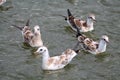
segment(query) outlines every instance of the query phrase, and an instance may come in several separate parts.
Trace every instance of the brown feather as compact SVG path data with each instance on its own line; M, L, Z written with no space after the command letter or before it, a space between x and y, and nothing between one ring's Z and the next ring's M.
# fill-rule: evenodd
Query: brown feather
M64 53L64 54L68 55L72 53L72 50L71 49L67 49Z
M79 27L82 28L83 27L87 27L87 25L86 21L85 21L78 19L74 19L75 24Z
M87 23L85 21L83 24L83 27L87 27Z
M48 61L47 65L49 66L50 65L54 62L54 58L50 58Z
M64 60L65 62L66 56L65 55L61 55L58 61L56 61L55 65L62 64L63 64Z

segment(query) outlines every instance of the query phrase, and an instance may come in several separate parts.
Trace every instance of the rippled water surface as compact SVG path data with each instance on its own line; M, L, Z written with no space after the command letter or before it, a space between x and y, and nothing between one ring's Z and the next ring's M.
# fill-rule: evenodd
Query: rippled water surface
M7 1L4 5L0 7L0 80L120 80L120 0L7 0ZM68 25L61 16L57 16L60 15L67 15L65 11L69 8L73 14L77 17L79 17L85 19L88 14L93 12L96 16L97 21L95 24L95 30L91 33L86 33L86 35L95 39L99 39L100 35L106 34L110 37L110 42L107 47L107 51L101 55L95 56L91 54L84 52L82 52L75 57L70 64L63 69L62 70L54 71L43 71L41 68L41 62L42 56L36 57L35 56L31 54L34 52L33 49L24 45L22 39L21 32L15 28L10 28L11 24L13 24L24 25L28 18L29 19L31 20L30 24L32 29L34 25L40 25L42 36L43 41L44 39L44 44L48 47L51 56L57 55L61 54L61 52L68 48L73 48L77 41L75 38L75 34L74 33L68 26Z

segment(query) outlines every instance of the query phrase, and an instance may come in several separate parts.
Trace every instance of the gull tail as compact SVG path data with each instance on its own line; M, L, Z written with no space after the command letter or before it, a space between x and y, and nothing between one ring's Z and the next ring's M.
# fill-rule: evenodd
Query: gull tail
M67 11L68 17L73 16L68 8Z

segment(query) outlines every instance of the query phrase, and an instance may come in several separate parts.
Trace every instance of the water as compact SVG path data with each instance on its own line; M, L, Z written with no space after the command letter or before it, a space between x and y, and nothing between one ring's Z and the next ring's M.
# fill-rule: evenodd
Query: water
M0 80L120 80L120 43L119 44L120 38L120 23L120 1L118 0L7 0L7 1L0 9ZM54 71L43 71L41 68L41 57L35 57L35 56L31 54L34 52L32 48L28 47L23 44L22 39L21 32L15 28L10 27L12 23L20 25L24 25L28 18L30 18L31 22L30 21L31 28L35 25L40 25L42 36L43 41L44 39L44 44L48 47L51 56L57 55L61 54L61 52L68 48L73 48L77 41L74 36L73 31L70 30L67 23L66 23L62 17L58 16L59 14L66 15L66 10L69 8L76 17L84 18L85 19L88 14L89 13L93 13L96 15L97 23L95 23L95 30L91 33L86 33L89 37L93 37L95 39L99 39L99 38L102 34L106 34L110 37L110 42L107 47L107 51L99 56L95 56L91 54L85 52L81 52L78 56L76 56L70 64L63 69L62 70Z

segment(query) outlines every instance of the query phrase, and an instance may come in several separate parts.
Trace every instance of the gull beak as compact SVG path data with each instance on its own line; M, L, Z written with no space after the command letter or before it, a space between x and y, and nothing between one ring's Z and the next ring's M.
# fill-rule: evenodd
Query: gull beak
M106 40L107 43L109 43L109 40Z
M95 19L92 20L95 22L97 22L97 20Z
M104 39L105 42L109 43L109 40Z
M40 55L39 50L38 48L38 50L34 52L34 55Z
M40 55L37 51L32 54L36 55Z

